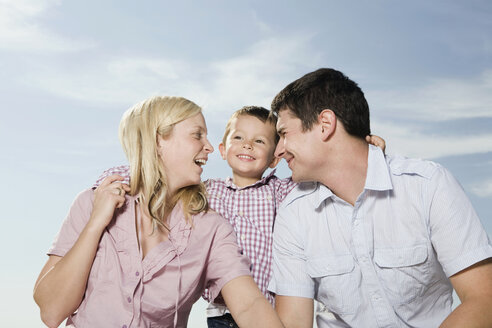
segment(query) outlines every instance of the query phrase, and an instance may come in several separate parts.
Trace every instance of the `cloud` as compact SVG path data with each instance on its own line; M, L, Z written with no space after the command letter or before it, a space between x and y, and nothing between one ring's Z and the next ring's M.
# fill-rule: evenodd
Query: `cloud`
M392 117L438 121L461 118L488 117L492 116L492 70L486 70L480 76L469 79L453 79L435 78L421 86L411 89L383 91L381 90L370 91L371 105L373 112L377 112L379 117Z
M115 58L95 60L68 67L61 67L55 63L51 65L35 65L22 77L18 79L32 87L40 89L60 97L72 99L98 105L130 105L151 95L159 93L182 95L181 91L186 90L189 82L182 76L187 76L190 69L185 62L172 59L161 59L138 57L126 57L122 58Z
M0 49L7 51L54 53L67 52L73 52L92 47L94 43L90 41L75 40L59 36L44 27L39 23L40 19L49 9L60 4L61 0L0 0Z
M387 152L390 154L400 154L411 157L416 157L430 159L447 156L456 155L461 155L477 153L483 153L492 151L492 133L481 133L477 135L442 135L424 134L420 133L411 127L403 124L394 124L388 121L382 121L375 119L372 123L372 132L383 137L387 143Z
M485 198L489 198L492 197L492 179L487 179L489 180L482 181L473 185L469 190L474 194L479 197Z
M268 106L276 93L289 82L300 75L297 70L305 71L306 63L310 65L316 64L320 57L309 45L310 36L295 36L291 37L271 37L255 43L245 52L235 57L206 64L199 62L186 62L180 59L161 57L115 57L91 58L89 62L62 68L58 63L35 65L18 79L31 86L47 91L58 96L84 101L89 103L118 104L129 105L157 93L179 95L188 97L212 112L234 109L247 104L257 104Z
M307 65L317 65L321 63L321 55L312 49L309 43L312 36L306 35L295 35L287 37L277 36L264 39L252 45L245 54L219 62L212 63L210 70L214 77L210 82L210 101L212 105L229 109L248 104L264 105L268 107L275 94L288 83L301 75L298 71L304 72L308 70Z

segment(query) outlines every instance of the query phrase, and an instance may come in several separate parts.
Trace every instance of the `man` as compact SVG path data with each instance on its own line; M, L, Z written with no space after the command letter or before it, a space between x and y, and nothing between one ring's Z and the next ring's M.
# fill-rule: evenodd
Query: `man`
M278 115L277 130L280 136L275 156L286 158L295 182L302 182L284 201L275 223L273 252L274 256L273 273L269 288L276 293L276 309L286 327L313 327L313 299L319 300L334 316L318 316L318 327L492 327L492 246L472 206L458 183L446 169L433 162L385 156L379 148L367 144L363 138L370 133L368 105L360 88L342 73L332 69L319 69L291 83L274 98L271 110ZM461 300L461 305L451 312L453 287Z

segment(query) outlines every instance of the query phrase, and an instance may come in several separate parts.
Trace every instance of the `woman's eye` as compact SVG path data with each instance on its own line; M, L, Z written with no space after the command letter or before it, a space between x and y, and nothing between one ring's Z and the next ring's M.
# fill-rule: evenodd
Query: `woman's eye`
M201 139L202 135L202 133L198 132L194 134L195 136L195 138L200 139Z

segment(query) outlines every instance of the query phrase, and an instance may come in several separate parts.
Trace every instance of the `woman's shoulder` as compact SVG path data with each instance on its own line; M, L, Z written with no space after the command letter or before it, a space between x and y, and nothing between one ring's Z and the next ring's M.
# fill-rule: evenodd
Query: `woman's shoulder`
M201 230L205 229L206 230L228 229L233 227L230 224L222 215L215 211L210 209L207 211L194 216L194 222L195 228L199 226Z
M82 206L90 206L92 209L92 206L94 198L94 191L92 188L88 188L83 190L76 195L73 202L72 207L75 205Z

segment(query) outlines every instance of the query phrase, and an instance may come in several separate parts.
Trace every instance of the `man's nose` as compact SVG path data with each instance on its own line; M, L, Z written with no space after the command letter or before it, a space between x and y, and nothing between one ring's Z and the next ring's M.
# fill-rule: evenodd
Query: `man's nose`
M285 152L285 149L283 145L283 141L282 143L280 139L277 145L274 153L275 157L282 158Z

